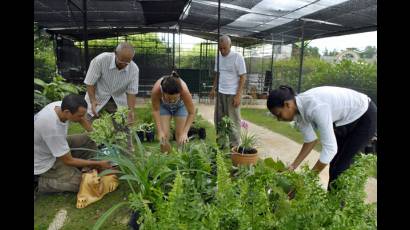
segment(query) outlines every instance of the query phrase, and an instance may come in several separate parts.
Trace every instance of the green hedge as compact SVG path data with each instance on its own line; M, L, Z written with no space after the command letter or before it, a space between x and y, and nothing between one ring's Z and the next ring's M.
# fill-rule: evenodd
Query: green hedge
M373 101L377 102L377 67L376 65L363 62L354 62L346 60L336 64L328 63L319 59L311 58L306 58L304 61L301 89L302 92L314 87L329 85L350 88L366 94L371 97ZM274 63L273 89L282 84L287 84L293 87L297 90L299 75L299 61L295 59L285 60Z

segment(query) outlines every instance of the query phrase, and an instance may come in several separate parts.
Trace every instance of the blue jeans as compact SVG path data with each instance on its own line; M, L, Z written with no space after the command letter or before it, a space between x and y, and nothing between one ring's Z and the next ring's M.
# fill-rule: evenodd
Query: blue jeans
M169 104L163 103L161 100L160 105L160 115L163 116L167 116L186 117L188 114L185 106L182 100L181 99L178 103L174 104Z

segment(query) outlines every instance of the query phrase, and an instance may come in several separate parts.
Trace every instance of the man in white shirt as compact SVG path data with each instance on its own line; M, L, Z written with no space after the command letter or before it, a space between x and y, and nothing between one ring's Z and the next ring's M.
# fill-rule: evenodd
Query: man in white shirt
M293 170L298 167L314 147L317 142L317 137L314 129L319 130L322 149L319 160L312 169L320 173L329 163L329 180L328 191L331 187L331 183L344 171L350 166L355 155L362 150L375 134L377 127L377 107L368 96L359 92L345 88L328 86L324 86L310 89L298 95L296 95L291 87L287 86L282 86L271 92L267 101L267 106L271 113L276 116L278 120L289 121L296 121L296 125L302 133L304 138L304 143L299 154L289 168Z
M138 93L139 73L138 66L132 60L135 54L133 47L128 43L124 42L117 45L115 52L105 52L95 57L91 62L84 82L87 86L87 92L85 98L88 105L87 111L88 115L88 119L92 121L96 117L98 117L98 112L104 108L111 113L115 112L117 106L128 106L129 110L128 117L128 122L131 123L134 121L134 109L136 101L135 95Z
M215 59L215 75L213 85L210 94L210 98L213 99L216 92L216 82L218 81L218 86L217 103L215 106L214 122L216 128L224 116L228 116L233 121L235 125L233 133L229 137L231 147L240 145L240 106L242 93L245 81L246 81L246 67L244 59L241 54L231 50L231 39L225 35L220 37L219 42L219 52L220 50L219 58L220 62L219 67L220 75L218 80L217 74L217 59Z
M38 185L38 192L57 192L68 191L77 192L81 181L81 173L78 168L88 167L102 169L112 168L108 161L103 161L85 160L94 157L94 152L85 150L76 150L70 151L71 148L79 148L96 149L96 144L85 134L71 135L67 137L69 122L79 122L87 131L91 131L91 124L85 119L87 104L82 96L72 94L65 97L62 101L52 102L46 106L34 116L34 175L39 176Z

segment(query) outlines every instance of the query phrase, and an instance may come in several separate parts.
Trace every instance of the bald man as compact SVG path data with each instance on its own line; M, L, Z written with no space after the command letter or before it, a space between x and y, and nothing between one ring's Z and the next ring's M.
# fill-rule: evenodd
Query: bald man
M139 68L132 60L135 54L134 48L128 43L125 42L120 44L116 47L115 52L104 52L95 57L91 62L84 82L87 86L87 92L85 98L88 105L87 111L88 119L92 121L99 116L98 112L104 109L111 113L115 112L118 106L128 106L129 110L128 117L128 122L131 123L134 121L134 109L136 101L135 95L138 93L139 75Z
M244 84L246 80L246 67L244 59L241 54L231 50L231 39L225 35L220 37L219 42L219 46L220 74L218 86L217 101L218 102L215 106L214 122L216 127L222 119L222 117L227 116L231 118L236 126L233 132L230 136L230 147L238 146L240 142L240 110L241 98ZM216 93L216 82L218 78L216 73L217 71L217 59L215 59L215 72L213 86L210 93L210 98L213 99Z

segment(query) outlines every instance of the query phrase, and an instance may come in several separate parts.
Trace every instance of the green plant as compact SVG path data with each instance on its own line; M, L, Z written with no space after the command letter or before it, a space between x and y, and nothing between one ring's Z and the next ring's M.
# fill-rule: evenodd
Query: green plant
M141 124L141 125L140 129L144 130L146 132L153 132L154 130L154 123L145 123Z
M93 123L93 131L89 135L92 140L96 142L97 146L102 144L108 147L115 145L123 147L127 146L127 137L129 131L129 127L127 125L127 117L128 109L125 107L119 107L117 111L113 114L103 113L101 114L99 119L96 119ZM131 131L136 128L130 127Z
M219 146L223 149L229 147L229 137L232 133L235 126L234 122L228 116L224 116L218 124L217 127L217 142Z
M56 75L56 59L54 54L53 39L51 35L47 33L43 30L34 25L34 76L46 82L51 82L53 77Z
M241 134L240 139L240 143L238 149L240 146L243 150L248 149L254 148L256 147L257 139L255 135L253 134L248 133L248 131L242 131Z
M42 80L38 78L34 78L34 82L35 84L43 89L41 93L43 95L49 100L52 101L56 101L61 100L67 95L72 93L73 94L78 94L85 91L85 87L83 86L79 86L69 83L65 82L66 80L62 77L58 75L54 77L53 76L53 81L49 83L47 83Z
M375 206L364 204L364 184L367 178L374 170L377 159L375 155L360 155L355 158L354 164L339 177L335 182L338 189L328 193L319 182L318 174L310 170L307 166L303 167L301 172L287 171L284 162L268 159L258 161L256 165L238 167L234 173L230 172L229 160L218 148L202 143L190 143L183 151L173 150L167 155L160 153L158 147L147 150L137 139L137 148L131 157L120 154L103 157L119 165L120 171L120 180L126 180L132 190L128 203L132 210L139 212L139 219L140 229L284 229L377 229ZM115 207L102 217L107 220L109 214L113 212ZM295 195L291 200L288 194L293 191ZM102 175L113 172L107 169ZM127 151L119 146L119 151ZM98 221L100 227L103 221Z
M34 113L36 113L38 112L44 107L48 104L52 102L38 90L34 90Z

